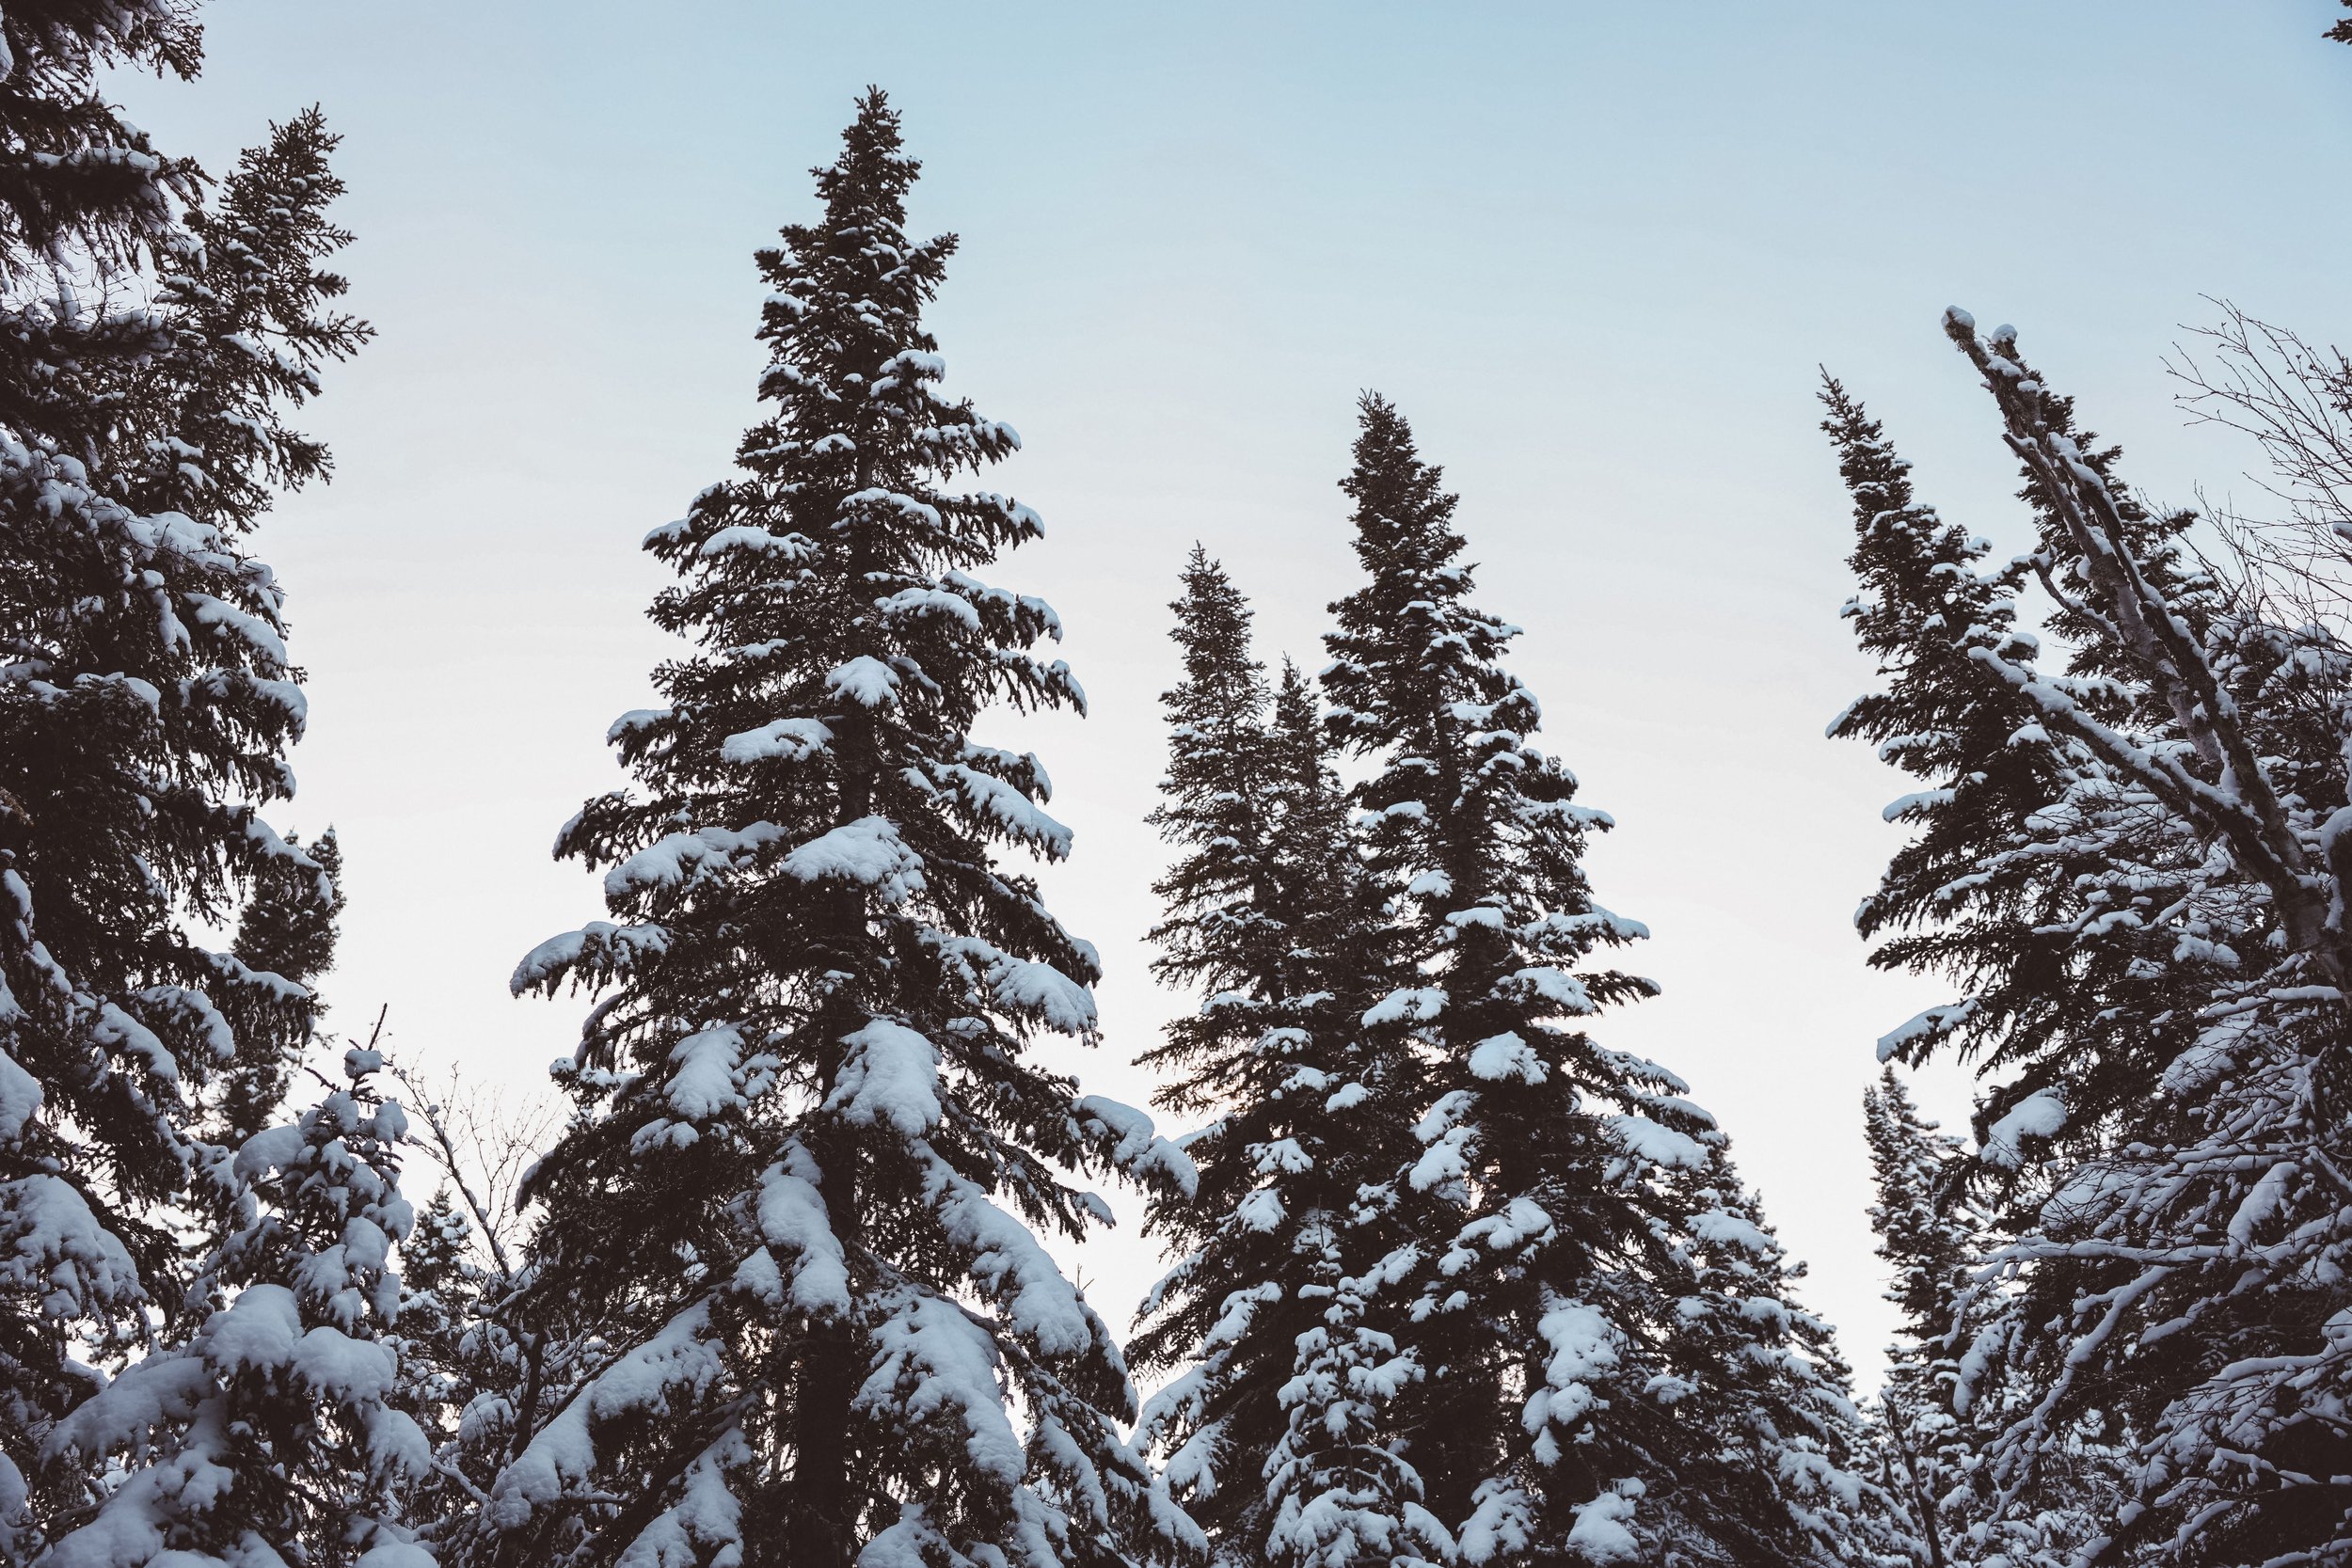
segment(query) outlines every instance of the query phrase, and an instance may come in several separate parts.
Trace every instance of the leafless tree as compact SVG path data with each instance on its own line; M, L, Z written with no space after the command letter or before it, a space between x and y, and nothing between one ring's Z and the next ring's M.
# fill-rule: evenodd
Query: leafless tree
M2352 362L2341 349L2316 347L2295 332L2253 317L2227 300L2216 300L2222 318L2217 325L2192 329L2192 344L2177 345L2166 367L2179 385L2178 402L2193 420L2233 429L2255 440L2268 469L2247 478L2272 505L2265 514L2209 503L2204 509L2224 547L2204 553L2205 563L2280 625L2307 626L2338 641L2352 641Z
M553 1099L470 1082L453 1063L431 1078L401 1066L391 1069L423 1127L422 1146L467 1210L482 1257L477 1260L501 1278L511 1278L530 1227L518 1202L521 1181L558 1127L562 1113Z

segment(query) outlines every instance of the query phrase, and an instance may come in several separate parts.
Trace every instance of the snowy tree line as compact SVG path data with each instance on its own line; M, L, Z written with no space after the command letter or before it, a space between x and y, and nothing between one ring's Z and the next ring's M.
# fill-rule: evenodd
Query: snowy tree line
M1177 579L1155 970L1198 1001L1145 1055L1181 1135L1040 1064L1041 1036L1096 1039L1097 953L1055 919L1028 865L1070 852L1041 761L971 737L985 710L1085 707L1050 606L986 578L1041 522L1015 499L965 485L1019 447L1012 428L949 396L925 316L956 243L909 234L916 164L874 90L815 180L818 212L758 255L769 359L735 470L644 541L675 575L651 611L682 649L608 736L631 782L583 805L556 846L602 874L606 913L525 955L513 989L589 1000L557 1127L468 1104L329 1029L313 984L334 959L341 847L272 831L306 713L278 581L252 544L275 496L329 475L329 453L285 422L371 332L337 307L334 138L316 109L293 115L219 177L158 150L103 99L106 70L198 71L200 34L176 0L29 0L0 19L0 1562L14 1568L848 1568L1654 1564L2317 1564L2352 1561L2352 1150L2344 1147L2352 752L2352 360L2234 312L2176 371L2188 409L2248 433L2271 459L2274 514L2204 518L2147 503L2006 329L1944 319L1996 414L2037 543L2010 561L1922 504L1883 428L1833 378L1824 422L1852 503L1855 636L1882 679L1832 725L1921 782L1887 813L1909 832L1857 919L1876 965L1944 977L1953 997L1885 1036L1863 1117L1899 1335L1883 1388L1865 1401L1711 1117L1671 1068L1610 1047L1605 1015L1657 990L1620 964L1646 930L1598 902L1581 862L1610 816L1584 802L1507 657L1518 629L1482 609L1455 500L1396 405L1367 393L1342 485L1359 573L1336 600L1316 674L1262 658L1234 578L1198 547ZM1168 1261L1134 1325L1107 1323L1045 1247L1109 1223L1102 1181L1136 1185ZM1984 1074L1971 1142L1924 1119L1896 1069L1946 1053Z

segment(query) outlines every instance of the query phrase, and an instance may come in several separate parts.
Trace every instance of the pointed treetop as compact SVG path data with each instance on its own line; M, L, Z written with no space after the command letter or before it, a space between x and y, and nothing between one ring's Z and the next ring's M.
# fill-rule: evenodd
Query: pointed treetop
M1951 1176L1966 1155L1959 1140L1939 1132L1936 1122L1922 1117L1891 1062L1864 1095L1866 1139L1872 1162L1877 1196L1867 1212L1878 1237L1877 1255L1895 1269L1884 1298L1905 1313L1904 1333L1922 1345L1945 1333L1957 1278L1977 1260L1973 1224Z
M842 133L843 150L833 165L812 168L819 195L826 202L829 227L846 221L854 222L862 206L894 225L904 222L903 198L920 174L921 163L905 152L900 118L882 87L870 85L856 100L856 118Z
M1273 722L1276 732L1284 737L1295 754L1321 752L1319 705L1311 680L1287 655L1282 658L1280 678L1276 690Z
M1202 545L1196 542L1181 575L1182 595L1168 605L1178 617L1170 635L1184 651L1185 682L1204 697L1238 680L1248 683L1263 673L1263 664L1249 653L1254 614L1246 597L1235 586L1220 562L1210 557ZM1163 702L1176 703L1184 700L1178 692L1163 693ZM1232 690L1223 696L1247 702L1245 694Z
M1354 468L1339 484L1356 501L1357 554L1375 576L1393 569L1430 571L1446 566L1465 545L1450 524L1458 498L1441 489L1443 469L1421 460L1410 425L1394 404L1378 393L1367 390L1359 399L1360 431L1354 447ZM1469 570L1463 568L1456 592L1469 588Z

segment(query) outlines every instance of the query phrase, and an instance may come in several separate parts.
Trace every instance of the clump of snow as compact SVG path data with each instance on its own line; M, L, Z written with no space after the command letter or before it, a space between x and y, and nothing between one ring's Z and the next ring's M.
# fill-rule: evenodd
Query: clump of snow
M803 881L845 880L874 888L886 904L898 904L926 887L921 858L904 845L895 825L885 817L870 816L834 829L796 847L780 862L783 872Z
M721 754L728 763L746 764L778 758L798 763L827 749L833 738L832 729L818 719L785 717L755 729L727 736L721 744Z
M1441 988L1400 988L1376 1003L1362 1015L1361 1022L1365 1027L1373 1027L1391 1022L1420 1022L1435 1019L1444 1009L1448 995Z
M523 1452L505 1466L493 1484L482 1515L493 1529L507 1533L526 1527L539 1509L561 1500L569 1486L592 1477L597 1463L591 1425L639 1411L666 1409L674 1392L699 1393L721 1372L719 1351L711 1339L708 1303L704 1300L676 1315L648 1339L626 1352L539 1428Z
M1718 1207L1700 1212L1692 1216L1691 1227L1693 1235L1702 1242L1716 1245L1736 1246L1758 1256L1767 1256L1777 1250L1772 1238L1748 1219Z
M2249 1012L2226 1019L2207 1028L2166 1068L2161 1083L2166 1092L2177 1099L2195 1095L2231 1071L2255 1019Z
M1674 1169L1697 1170L1707 1164L1707 1152L1693 1138L1639 1116L1620 1116L1608 1122L1610 1132L1629 1152L1655 1164Z
M1520 970L1504 979L1497 988L1501 992L1531 995L1551 1004L1566 1015L1580 1016L1595 1013L1597 1009L1583 983L1570 974L1555 966L1532 966Z
M1521 1081L1534 1085L1544 1083L1549 1074L1546 1064L1518 1033L1508 1031L1479 1042L1471 1048L1467 1064L1471 1076L1489 1082Z
M961 764L948 764L934 769L934 778L953 788L975 816L1002 829L1014 842L1029 846L1051 859L1062 859L1068 855L1073 838L1072 830L1042 811L1016 786L990 773Z
M940 954L971 981L986 988L994 1003L1011 1012L1034 1020L1061 1034L1087 1035L1096 1026L1097 1014L1091 991L1051 964L1019 958L978 938L932 934Z
M979 1187L931 1153L927 1162L926 1191L949 1242L970 1253L969 1272L986 1294L998 1304L1011 1331L1031 1341L1047 1357L1082 1353L1095 1343L1098 1322L1026 1226L996 1206Z
M620 898L638 892L682 890L715 878L784 838L784 830L773 823L758 822L739 831L713 827L669 834L610 870L603 880L608 898Z
M895 704L900 677L890 667L871 656L859 656L830 671L826 677L826 688L865 707L877 708Z
M904 590L876 601L875 609L888 619L937 615L956 622L968 631L978 633L981 626L978 610L971 602L960 595L937 588L916 587Z
M1568 1427L1601 1402L1595 1385L1616 1368L1620 1359L1618 1333L1604 1313L1588 1304L1565 1300L1552 1305L1538 1321L1538 1330L1549 1353L1545 1368L1546 1386L1531 1393L1522 1411L1522 1423L1531 1435L1545 1437L1552 1426Z
M1522 1488L1500 1479L1482 1482L1474 1496L1474 1511L1459 1531L1457 1550L1462 1560L1477 1566L1501 1558L1507 1561L1526 1551L1535 1539L1537 1525L1534 1504Z
M1636 1560L1643 1555L1640 1544L1626 1525L1637 1512L1633 1498L1612 1492L1574 1508L1576 1521L1565 1541L1568 1547L1592 1564L1606 1564Z
M937 1125L943 1114L939 1095L937 1049L927 1037L895 1021L878 1017L842 1039L849 1052L826 1108L859 1125L888 1124L908 1138L919 1138Z
M1979 1156L1987 1163L2012 1170L2024 1161L2019 1140L2026 1136L2051 1136L2062 1129L2067 1121L2067 1110L2062 1094L2056 1088L2044 1088L2024 1098L1989 1129Z
M378 1402L392 1389L396 1365L390 1350L376 1341L353 1338L327 1324L310 1327L291 1349L286 1360L299 1378L325 1398L346 1404ZM253 1293L250 1288L239 1300Z
M698 554L706 560L739 550L778 558L786 562L796 562L812 559L817 553L817 546L805 537L797 533L779 535L756 525L733 525L717 531L700 546Z
M1978 1004L1974 998L1924 1010L1877 1041L1877 1059L1883 1064L1907 1046L1922 1040L1939 1038L1968 1020L1977 1011Z
M206 1360L225 1379L246 1370L270 1371L287 1364L303 1331L297 1301L292 1291L278 1284L260 1283L242 1291L229 1307L214 1314L199 1336L199 1348Z
M1252 1191L1233 1210L1234 1222L1245 1229L1259 1233L1271 1233L1279 1227L1286 1211L1279 1192L1275 1188L1267 1187Z
M288 1124L268 1129L247 1139L237 1154L232 1167L239 1180L249 1182L264 1178L272 1171L285 1168L299 1154L305 1144L305 1137L300 1126Z
M618 926L612 922L598 921L543 942L524 957L510 980L510 990L518 996L536 986L546 985L569 971L583 969L593 972L623 969L640 956L657 954L668 948L669 931L658 925Z
M416 1544L404 1542L386 1542L371 1548L357 1560L354 1568L438 1568L437 1561L430 1552Z
M712 1335L707 1302L698 1302L674 1317L646 1340L624 1354L594 1380L580 1401L597 1423L642 1410L669 1410L674 1392L699 1393L722 1374L721 1351Z
M903 1421L920 1428L943 1418L961 1428L961 1451L977 1468L1009 1485L1018 1484L1025 1470L1023 1449L1006 1412L996 1383L997 1354L989 1335L955 1305L910 1286L898 1291L888 1311L874 1326L875 1367L856 1397L861 1408L886 1412L894 1425Z
M1061 1034L1083 1034L1094 1028L1097 1016L1092 993L1050 964L1007 958L990 975L996 1002L1012 1011L1035 1019Z
M24 1129L40 1113L43 1104L43 1095L39 1082L4 1051L0 1051L0 1143L11 1143L20 1138Z
M1176 1144L1157 1134L1152 1118L1140 1109L1100 1096L1084 1096L1072 1107L1083 1129L1099 1128L1116 1140L1107 1155L1113 1165L1143 1180L1165 1179L1188 1198L1198 1191L1198 1171L1192 1159Z
M2299 1167L2294 1161L2280 1161L2272 1165L2247 1194L2228 1227L2227 1235L2233 1245L2242 1248L2252 1244L2256 1231L2268 1223L2281 1206Z
M141 1301L145 1294L135 1265L115 1232L100 1223L78 1190L59 1177L39 1173L0 1184L0 1291L40 1298L44 1309L58 1317L73 1317L103 1304L125 1305Z
M790 1289L794 1302L804 1310L817 1313L846 1314L850 1308L844 1248L831 1227L828 1208L815 1180L817 1167L804 1149L795 1143L787 1149L786 1161L770 1168L762 1175L756 1211L759 1228L770 1246L783 1248L795 1261Z
M722 1025L689 1034L674 1046L668 1055L674 1069L665 1089L665 1097L676 1114L691 1120L704 1120L744 1102L735 1077L743 1044L740 1031L733 1025Z
M1407 1174L1408 1182L1418 1191L1430 1191L1464 1177L1469 1171L1468 1151L1471 1130L1464 1126L1454 1126L1434 1140Z

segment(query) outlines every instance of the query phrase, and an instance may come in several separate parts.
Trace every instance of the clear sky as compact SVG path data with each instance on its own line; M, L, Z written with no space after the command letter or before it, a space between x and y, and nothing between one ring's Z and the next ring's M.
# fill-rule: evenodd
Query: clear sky
M600 738L666 648L640 613L660 578L636 543L723 471L754 407L755 247L813 209L808 180L869 81L891 90L925 169L913 223L963 237L934 319L954 389L1023 432L1026 451L989 479L1041 511L1049 532L992 578L1056 602L1093 715L999 726L1046 758L1078 848L1046 881L1063 919L1104 949L1105 1045L1077 1064L1091 1087L1141 1101L1150 1086L1124 1065L1176 1006L1146 974L1161 690L1175 672L1165 607L1184 551L1203 540L1258 602L1264 650L1318 665L1324 606L1355 581L1339 492L1359 388L1396 399L1457 491L1486 607L1527 627L1515 665L1545 705L1548 743L1620 823L1591 858L1597 895L1656 932L1635 959L1666 991L1598 1030L1677 1069L1715 1113L1867 1378L1889 1326L1867 1234L1858 1101L1878 1036L1946 992L1866 970L1849 918L1899 836L1879 818L1901 780L1822 728L1871 678L1838 621L1849 519L1811 397L1822 363L1871 403L1947 514L2006 545L2026 537L1992 409L1936 328L1947 303L2020 326L2026 349L2159 499L2243 490L2249 454L2173 409L2160 357L2223 296L2319 341L2351 341L2352 50L2322 41L2328 0L1665 3L1021 5L213 0L207 75L193 87L133 79L119 90L161 144L221 167L266 121L317 101L342 133L355 301L382 333L311 416L339 456L338 482L281 507L262 546L286 581L314 717L282 826L342 831L351 904L331 997L346 1028L388 1004L396 1050L494 1082L531 1082L569 1045L580 1006L510 1001L504 981L529 946L603 912L592 880L546 848L580 799L621 783ZM1120 1319L1152 1269L1132 1227L1077 1261ZM1957 1122L1966 1082L1941 1071L1925 1096Z

